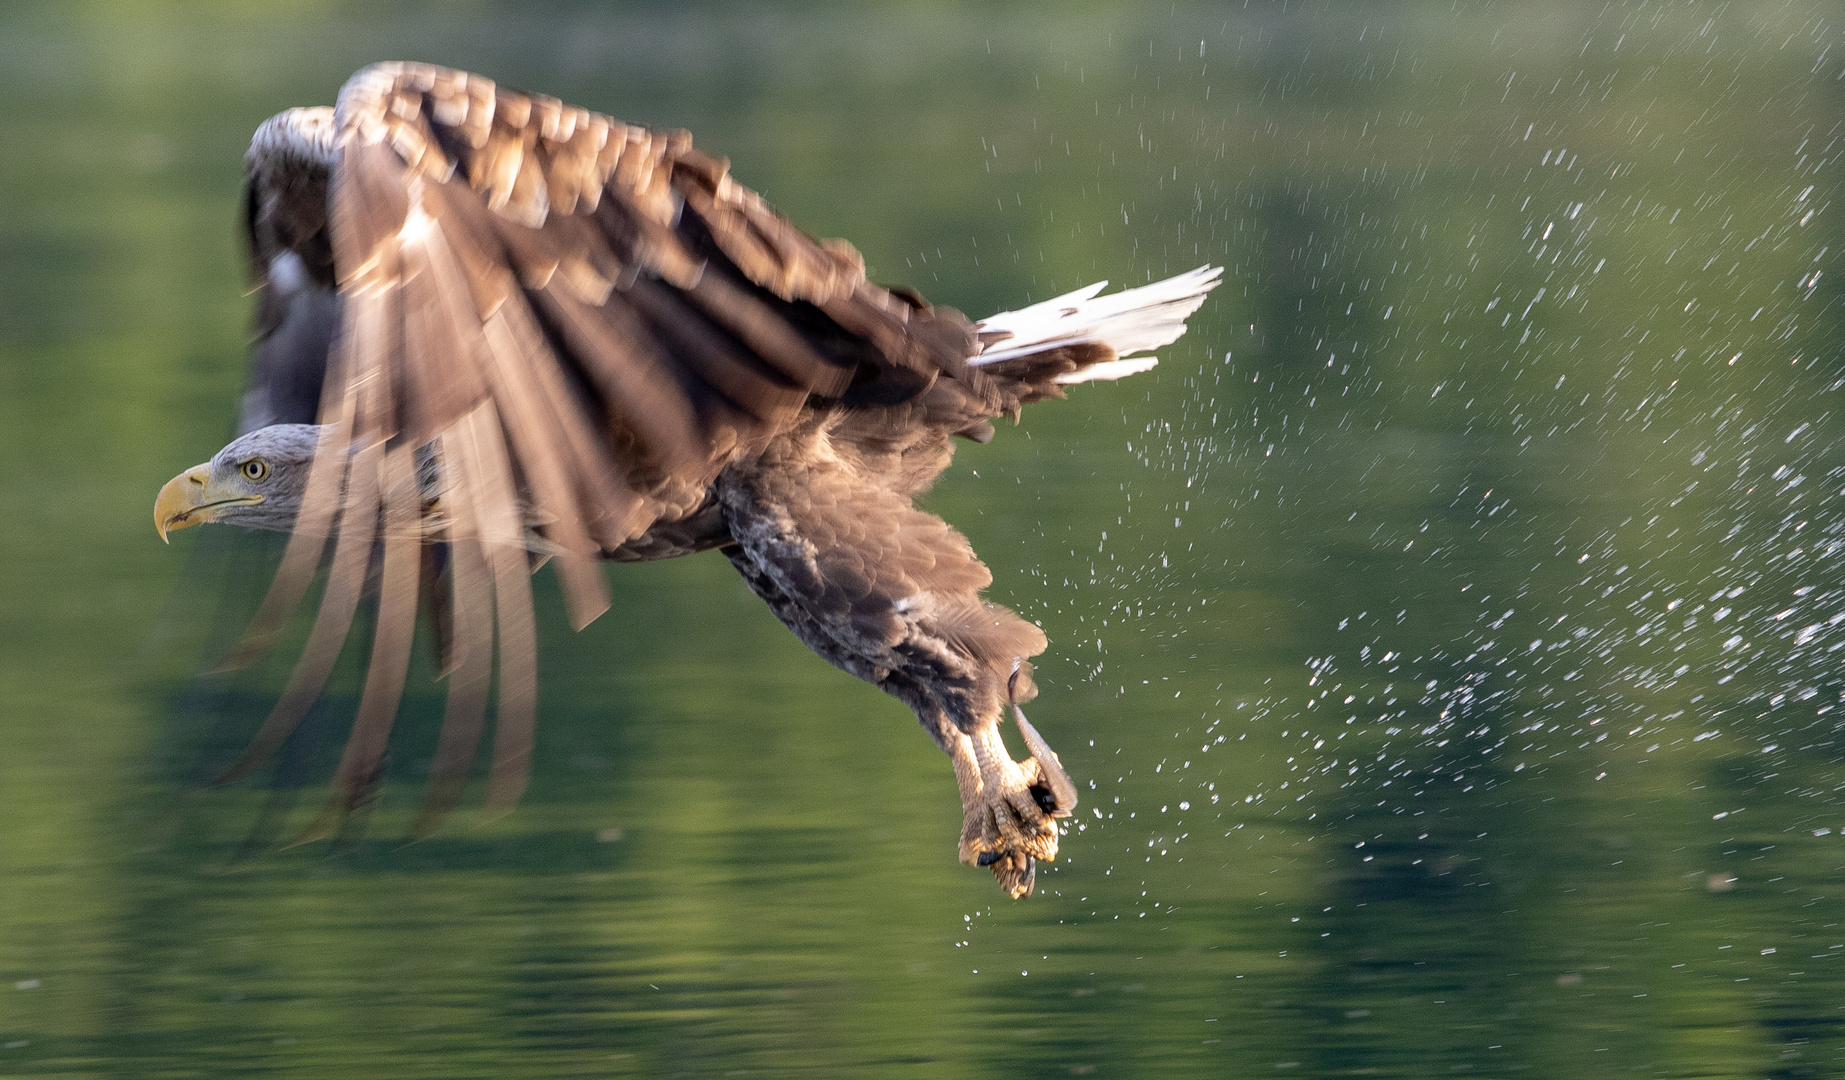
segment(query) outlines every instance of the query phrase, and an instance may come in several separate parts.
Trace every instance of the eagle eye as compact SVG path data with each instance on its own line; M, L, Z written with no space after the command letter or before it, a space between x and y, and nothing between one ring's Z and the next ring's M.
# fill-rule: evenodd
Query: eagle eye
M254 482L259 482L265 479L270 471L266 462L259 458L244 461L240 468L242 475L247 479Z

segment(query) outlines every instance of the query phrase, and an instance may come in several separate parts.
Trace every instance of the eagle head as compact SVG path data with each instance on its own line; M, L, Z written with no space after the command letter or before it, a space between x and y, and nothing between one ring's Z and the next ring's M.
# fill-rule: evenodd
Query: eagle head
M155 500L155 526L164 541L171 531L206 522L222 522L275 531L289 531L295 522L320 433L316 425L284 424L261 428L232 441L209 460L178 475L164 485Z

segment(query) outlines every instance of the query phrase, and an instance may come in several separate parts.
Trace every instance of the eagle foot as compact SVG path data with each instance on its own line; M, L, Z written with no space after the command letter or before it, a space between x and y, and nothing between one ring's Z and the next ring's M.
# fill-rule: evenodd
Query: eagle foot
M972 755L979 772L974 792L964 792L964 825L959 844L959 859L965 864L991 868L1003 889L1014 899L1029 895L1034 884L1036 859L1055 860L1060 832L1053 818L1067 815L1068 809L1059 806L1048 776L1035 757L1014 763L994 727L970 736Z
M1032 856L1017 852L1002 854L990 852L980 856L992 870L1002 889L1014 900L1030 895L1035 883L1035 860Z

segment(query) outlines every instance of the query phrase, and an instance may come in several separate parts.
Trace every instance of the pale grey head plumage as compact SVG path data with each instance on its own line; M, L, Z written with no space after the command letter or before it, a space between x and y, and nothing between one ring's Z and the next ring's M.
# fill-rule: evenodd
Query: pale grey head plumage
M305 424L281 424L265 427L239 437L215 454L212 459L174 478L160 491L155 508L156 526L163 538L173 530L211 521L273 531L289 531L295 524L321 428Z

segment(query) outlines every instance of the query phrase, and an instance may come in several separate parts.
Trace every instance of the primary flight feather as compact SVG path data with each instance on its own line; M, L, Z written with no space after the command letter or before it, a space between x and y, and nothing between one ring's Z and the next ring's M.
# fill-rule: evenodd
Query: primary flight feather
M499 671L487 808L509 809L526 787L536 699L536 653L529 574L545 560L556 568L572 623L582 627L608 607L598 560L642 561L720 548L787 627L824 659L903 700L953 762L962 802L961 861L990 867L1011 896L1030 893L1036 859L1051 859L1077 790L1018 705L1034 696L1028 659L1046 648L1041 630L980 596L992 577L958 531L913 504L950 462L953 435L987 441L993 420L1083 381L1124 377L1157 363L1148 353L1177 339L1222 272L1212 267L1104 297L1101 284L975 324L912 293L869 284L856 250L802 234L679 132L647 130L458 71L391 62L355 74L333 108L292 109L261 125L246 156L245 221L258 287L259 340L237 440L161 489L154 514L160 533L215 521L291 533L276 579L231 662L246 662L272 643L324 565L327 579L303 654L273 711L227 779L245 775L288 738L322 689L367 594L376 620L364 688L327 804L303 838L327 835L375 784L400 698L419 610L433 625L451 685L418 834L458 803L483 738L496 656ZM1015 763L998 733L1009 708L1031 754Z

